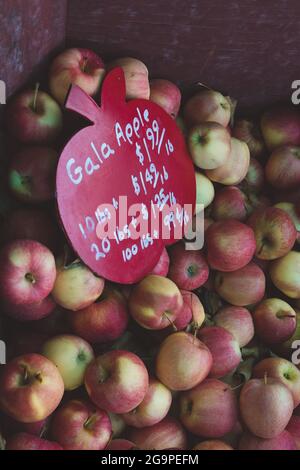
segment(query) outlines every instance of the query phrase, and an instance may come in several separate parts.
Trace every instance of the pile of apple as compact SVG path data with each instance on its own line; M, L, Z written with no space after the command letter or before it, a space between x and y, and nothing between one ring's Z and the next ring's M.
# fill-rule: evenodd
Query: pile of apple
M71 49L60 54L52 63L49 75L49 93L38 89L20 92L7 105L5 137L6 149L1 156L1 241L0 264L1 334L7 345L7 364L0 367L0 427L3 445L8 449L116 449L217 449L290 450L300 448L300 373L296 348L300 343L300 216L300 113L294 107L278 106L266 111L258 124L250 119L233 119L233 102L218 92L201 86L194 95L181 104L181 93L176 85L166 80L149 80L147 67L137 59L123 58L106 65L91 50ZM117 285L98 277L76 257L64 236L55 215L55 174L60 146L69 133L70 116L62 107L71 82L93 96L98 93L106 71L120 65L125 73L127 99L140 98L153 100L177 120L184 133L195 168L198 203L204 206L205 243L201 250L187 252L183 240L165 250L152 272L134 286Z

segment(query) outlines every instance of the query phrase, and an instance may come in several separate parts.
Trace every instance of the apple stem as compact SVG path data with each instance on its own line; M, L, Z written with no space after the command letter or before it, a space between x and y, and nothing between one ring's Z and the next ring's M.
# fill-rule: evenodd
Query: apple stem
M265 372L264 375L264 384L267 385L267 372Z
M85 57L83 61L82 68L82 70L84 73L88 62L88 58Z
M178 331L178 330L173 321L171 320L166 312L165 313L164 311L163 316L166 317L172 327L174 331Z
M33 105L32 107L34 112L36 111L36 103L39 89L40 85L40 83L36 83L35 90L34 94Z

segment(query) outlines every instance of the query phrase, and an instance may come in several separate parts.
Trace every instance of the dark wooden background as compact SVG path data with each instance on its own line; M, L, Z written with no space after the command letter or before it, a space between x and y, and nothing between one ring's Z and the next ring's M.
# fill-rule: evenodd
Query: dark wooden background
M7 80L8 87L11 92L29 77L33 69L55 50L64 45L89 45L107 60L121 55L132 55L145 61L149 68L151 76L168 78L186 87L199 81L221 90L237 98L243 108L263 106L277 100L290 98L291 81L300 78L300 0L235 0L147 0L69 0L66 13L66 0L0 0L0 78Z

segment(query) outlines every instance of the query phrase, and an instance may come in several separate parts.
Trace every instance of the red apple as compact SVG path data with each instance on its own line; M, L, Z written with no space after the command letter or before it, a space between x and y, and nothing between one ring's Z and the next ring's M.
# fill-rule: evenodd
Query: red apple
M62 446L64 450L103 450L107 445L110 439L112 430L110 420L108 414L104 411L87 402L80 400L72 400L67 402L57 410L51 424L51 434L56 441Z
M125 299L121 293L115 289L105 289L98 301L92 304L87 307L76 312L71 312L70 317L71 325L74 332L91 343L103 343L113 341L120 337L125 331L127 327L128 321L127 305L126 304Z
M46 358L38 354L26 354L12 360L5 365L0 380L0 403L2 410L10 416L19 421L27 423L43 420L55 410L61 401L64 391L64 384L62 378L54 364Z
M136 408L129 412L122 415L127 425L129 425L138 428L142 428L155 425L164 419L168 413L172 402L172 395L169 389L165 385L155 378L150 378L148 390L142 402Z
M106 448L106 450L112 451L116 451L118 450L122 451L127 450L134 450L136 447L134 443L128 440L124 439L113 439L108 445Z
M59 103L63 105L71 83L77 85L89 95L95 95L99 89L105 73L105 68L102 59L89 49L73 48L64 51L56 57L52 63L50 71L49 82L50 89L52 94Z
M225 328L227 330L234 336L238 343L240 348L246 346L252 339L254 335L254 326L252 317L250 313L246 308L242 307L231 306L227 306L219 310L213 318L216 326Z
M300 147L292 146L285 146L274 150L271 155L265 167L266 180L277 190L279 189L288 190L299 187L300 179Z
M49 296L37 302L26 304L14 304L7 301L2 302L2 309L5 314L10 317L20 321L37 321L49 316L55 309L56 305L52 298Z
M152 79L150 82L150 100L154 102L163 108L171 117L175 119L179 111L180 106L181 102L181 93L178 87L173 83L167 80L163 79Z
M204 380L211 370L213 358L210 351L206 345L200 341L193 335L185 332L178 332L169 336L164 340L159 349L156 360L156 375L166 386L172 390L189 390Z
M225 127L228 125L231 117L231 104L229 100L216 90L204 89L193 96L188 100L184 108L184 117L185 121L189 127L205 122L215 122L220 124Z
M212 356L212 365L209 373L210 377L217 378L223 377L233 371L238 366L241 361L241 353L239 345L237 341L229 331L221 327L215 326L201 328L198 332L198 337L208 348Z
M224 164L228 158L231 150L231 137L227 129L221 125L215 122L203 122L191 128L188 137L188 147L194 163L198 168L205 169L214 169Z
M261 339L265 343L270 345L284 342L292 336L296 329L296 314L293 308L286 302L278 298L269 298L264 300L258 305L256 307L253 313L253 317L256 333Z
M300 253L295 251L291 251L284 256L272 262L270 268L270 274L272 281L279 290L289 297L297 299L300 298Z
M286 432L290 433L292 437L295 441L296 446L297 450L300 450L300 416L294 415L293 415L290 420L286 428Z
M238 408L235 394L228 385L216 379L207 379L194 388L183 393L180 398L180 419L189 432L197 436L212 438L216 438L221 437L232 430L237 420L237 416Z
M52 450L55 451L59 450L63 450L61 446L56 442L50 441L28 433L22 432L9 437L7 440L5 450L20 451L30 451L34 450L43 451L48 451Z
M85 377L85 384L88 394L93 402L98 406L109 412L118 413L128 413L139 405L144 399L148 389L149 382L147 369L141 359L130 351L112 350L98 357L88 366Z
M193 450L205 450L214 451L223 450L234 450L231 446L222 441L218 440L206 440L208 441L203 441L193 447Z
M8 181L9 187L15 197L22 201L32 203L39 203L49 201L55 197L55 176L58 159L58 155L55 150L45 147L27 147L15 154L11 161L8 176Z
M6 128L12 137L23 143L42 144L46 144L55 141L59 134L62 128L62 113L59 106L50 95L42 91L38 91L36 87L36 91L32 90L28 90L16 95L7 106L6 117Z
M137 448L145 450L154 450L187 449L187 440L186 435L181 425L174 418L168 417L153 426L140 429L132 429L129 434L130 440L135 443Z
M246 431L242 436L239 443L239 450L243 450L268 451L274 450L278 451L287 450L295 450L297 449L294 438L291 433L286 430L276 436L270 439L264 439L253 435Z
M227 186L229 187L222 188L217 191L215 197L213 201L212 206L211 216L217 221L227 219L235 219L239 221L245 220L251 210L251 204L249 200L245 194L237 187L233 186Z
M4 300L16 305L26 305L42 301L49 295L54 285L56 275L55 262L54 257L48 248L37 242L30 240L16 240L4 246L0 253L0 263L1 267L0 276L0 294Z
M180 290L183 300L183 305L182 309L174 322L175 327L179 330L183 330L187 327L189 323L193 322L192 323L195 328L200 328L205 319L205 315L204 308L199 298L195 293L184 290Z
M252 261L251 263L236 271L227 273L221 272L216 273L214 285L217 293L225 300L229 303L235 306L245 306L257 303L262 300L265 292L265 286L266 282L264 273L260 267Z
M243 141L248 145L250 153L252 157L261 157L265 151L265 147L262 135L260 131L259 127L253 120L247 119L238 119L234 124L232 131L232 136Z
M300 114L296 107L284 105L286 106L276 106L264 113L261 119L261 128L264 140L269 150L271 150L284 145L300 145Z
M108 65L108 69L110 70L115 67L122 67L125 75L126 93L126 97L128 100L135 99L150 99L150 88L148 74L148 70L145 64L141 61L137 59L129 57L122 57L112 62Z
M253 257L256 247L254 234L252 229L239 221L232 219L216 222L209 227L206 232L207 258L210 267L217 270L227 272L235 271L247 265Z
M265 375L264 379L250 379L243 387L240 396L240 407L241 415L245 424L252 433L261 438L270 439L275 437L283 432L291 417L293 412L294 404L293 397L290 391L282 382L277 379L270 378Z
M149 274L153 274L166 277L168 273L169 269L169 265L170 261L168 253L166 249L167 248L164 248L159 259L159 260L155 266Z
M170 266L168 276L180 289L189 290L194 290L202 286L207 281L209 274L209 267L202 252L197 250L186 250L184 242L179 242L170 248Z
M296 231L297 231L297 242L300 243L300 216L297 212L296 206L294 203L288 202L280 202L273 206L279 208L287 213L290 217L294 223Z
M104 280L101 278L94 275L91 270L80 261L77 260L67 266L59 266L57 272L55 283L52 292L52 296L57 303L64 308L75 311L82 309L92 304L101 294L104 288Z
M176 318L182 309L183 303L182 297L178 288L174 282L164 277L155 275L148 275L133 288L129 301L129 310L133 318L144 328L157 330L162 329L170 325Z

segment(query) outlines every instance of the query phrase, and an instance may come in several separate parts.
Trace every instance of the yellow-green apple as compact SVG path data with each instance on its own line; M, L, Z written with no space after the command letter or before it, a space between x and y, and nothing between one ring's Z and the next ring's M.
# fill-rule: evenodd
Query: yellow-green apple
M214 198L215 194L214 186L210 179L203 174L198 171L195 171L196 186L196 212L202 211L202 210L210 205ZM199 209L197 209L198 205Z
M83 384L85 372L87 367L94 358L93 348L82 338L77 336L64 334L66 335L59 335L51 338L43 344L42 354L55 364L63 379L65 390L74 390Z
M14 240L21 239L28 239L37 241L46 246L53 252L57 250L59 242L59 231L55 222L50 213L48 213L45 209L29 208L18 208L8 214L4 221L1 237L1 241L4 243Z
M27 354L16 357L4 366L0 380L0 405L3 411L18 421L28 423L42 420L49 416L58 406L63 396L64 390L64 385L63 380L55 365L44 356L37 354Z
M294 408L300 404L300 372L298 368L291 362L283 358L279 357L268 357L256 364L252 372L253 378L264 378L265 374L269 377L277 379L287 387L290 391L293 397L294 403Z
M105 288L105 290L97 301L85 308L77 311L70 314L70 319L72 330L79 336L92 343L103 343L113 341L120 337L125 331L127 327L128 321L127 304L125 299L121 293L116 289Z
M62 113L60 108L56 101L51 96L44 92L40 91L36 90L28 90L16 95L7 106L6 117L6 128L12 137L23 143L42 144L47 144L55 141L62 129Z
M186 250L184 242L180 242L169 248L170 260L170 264L168 276L180 289L189 290L194 290L202 286L207 281L209 274L209 268L203 253L199 250Z
M136 446L133 442L126 439L113 439L108 445L106 448L106 450L112 451L121 450L121 451L126 450L133 450L137 447Z
M171 117L175 119L178 114L181 102L181 93L178 87L173 83L168 80L162 79L152 79L150 82L150 100L154 102L163 108Z
M300 298L300 253L296 251L291 251L283 257L273 261L270 266L270 274L272 281L276 287L288 297L297 299Z
M183 300L180 291L173 281L165 277L154 275L148 275L133 288L129 300L129 309L130 313L140 326L144 328L158 330L165 328L176 319L182 308L183 304Z
M64 404L55 412L51 425L51 434L55 440L62 446L64 450L103 450L107 445L111 437L111 425L109 417L106 412L83 400L70 400Z
M290 251L295 243L297 234L293 220L291 218L286 212L279 208L275 207L267 207L256 210L250 217L247 222L254 232L256 241L256 257L258 258L270 260L276 259L281 257Z
M237 420L238 410L237 400L235 394L227 384L216 379L205 379L204 381L192 389L181 394L180 399L180 417L181 421L188 431L197 436L209 438L219 438L230 432L233 428Z
M264 272L256 263L252 262L242 268L233 272L217 272L215 278L214 284L216 291L219 295L221 297L229 303L235 306L245 306L257 303L257 302L261 301L264 295L266 282Z
M205 344L193 335L185 332L178 332L168 336L163 342L160 347L156 359L156 374L160 381L172 390L189 390L205 379L210 372L213 360L211 352Z
M213 200L212 205L211 215L215 221L223 220L228 219L235 219L240 221L244 221L247 217L251 211L251 203L249 199L246 195L242 190L235 186L230 186L218 189Z
M64 51L55 58L51 66L49 80L49 85L51 93L58 102L63 105L70 86L72 84L77 85L89 95L93 96L99 89L105 73L105 68L102 59L92 51L88 49L78 48L72 48Z
M300 416L294 415L293 415L290 420L286 428L286 431L289 432L295 441L296 446L297 450L300 450Z
M155 425L139 429L134 428L129 431L129 439L134 442L137 448L145 450L159 450L176 449L183 450L187 448L187 439L185 431L177 420L169 416L164 419Z
M231 140L231 149L228 157L224 164L215 169L206 170L206 175L210 180L214 182L219 183L226 185L235 185L240 183L244 179L247 174L249 168L250 160L250 153L247 144L237 139L232 137Z
M276 204L275 203L275 207L279 208L285 211L290 217L293 221L297 232L297 241L299 244L300 240L300 214L297 212L295 204L290 202L280 202Z
M234 450L231 446L224 442L220 440L206 440L208 441L203 441L193 447L193 450L207 450L211 451L226 450Z
M262 189L264 185L264 169L260 162L251 156L248 171L243 181L240 183L240 187L247 192L251 191L255 193L259 193Z
M282 106L275 106L264 113L261 119L261 129L264 140L269 150L272 150L278 147L282 147L284 145L300 145L300 114L296 107L286 105Z
M203 122L193 127L189 130L188 139L187 141L189 150L194 163L198 168L205 169L214 169L224 164L229 156L231 149L231 137L227 129L221 125L215 122Z
M64 308L75 311L82 309L92 304L101 294L104 288L104 282L103 278L95 276L89 268L79 261L76 261L67 266L58 266L56 280L52 291L52 295L57 304L58 304Z
M239 442L239 450L271 451L292 450L297 450L296 444L291 432L288 432L288 430L284 430L278 435L270 439L266 439L258 437L248 432L244 432Z
M243 141L248 145L250 153L252 157L258 158L263 156L265 152L265 146L261 132L259 127L254 121L250 119L239 119L235 121L234 126L232 130L232 135L236 138Z
M136 355L128 351L118 350L113 350L97 357L88 367L85 376L85 386L90 399L98 406L109 412L118 413L127 413L136 408L143 400L147 392L149 383L148 372L142 360Z
M263 379L250 379L242 388L240 396L240 410L242 418L245 424L250 431L257 436L262 438L269 439L276 437L285 429L293 413L294 405L293 397L289 389L278 379L270 378L266 374Z
M122 67L125 76L126 92L126 97L128 100L135 99L150 99L150 88L148 74L148 70L145 64L141 61L135 58L127 57L122 57L111 62L108 66L109 70L116 67Z
M231 103L227 97L223 96L220 92L209 89L204 89L193 96L188 100L184 107L184 117L186 124L190 127L205 122L215 122L220 124L225 127L228 126L231 116Z
M213 318L216 326L224 328L230 332L238 342L240 348L246 346L252 339L254 335L254 326L252 316L247 308L234 306L229 305L221 308Z
M55 260L53 255L48 248L38 242L31 240L16 240L4 246L0 253L0 261L1 265L0 276L0 293L3 299L15 305L24 305L42 301L49 295L53 288L56 274L55 264Z
M165 385L155 378L149 378L149 387L143 401L136 408L129 412L122 415L127 425L137 428L142 428L155 425L156 424L164 419L168 413L172 402L172 395L169 389Z
M37 302L26 304L15 304L7 301L3 301L1 306L4 313L8 316L15 319L23 322L34 321L40 320L49 316L55 309L56 305L51 296L49 296Z
M48 451L52 450L55 451L64 449L56 442L47 440L31 434L23 432L21 432L9 437L6 442L5 450L20 451L30 451L34 450L43 451Z
M167 276L169 269L169 265L170 261L168 253L165 247L164 248L159 259L157 263L150 273L148 274L155 274L161 276Z
M205 315L204 308L198 296L193 292L181 289L180 291L183 299L183 305L182 309L174 322L175 327L179 330L183 330L187 327L190 322L192 325L195 329L199 329L203 323L205 319Z
M300 147L292 146L285 146L274 150L269 158L265 168L266 179L275 189L293 189L299 187L300 179Z
M246 225L234 219L229 219L216 222L209 226L206 233L207 257L208 262L211 268L221 271L228 272L235 271L243 267L249 263L253 257L255 252L256 246L254 233L252 229Z
M8 174L8 184L9 188L13 194L18 200L31 203L40 203L52 200L55 196L55 177L58 159L58 155L56 151L47 147L36 146L24 148L14 155L10 163Z
M198 338L207 346L212 356L212 362L209 374L210 377L217 378L223 377L228 374L234 371L241 361L242 358L239 344L233 335L229 331L222 327L216 326L209 326L200 329L197 334Z
M288 303L278 298L266 298L257 306L253 312L253 319L256 333L264 343L271 345L281 343L289 339L294 333L296 329L296 312Z

